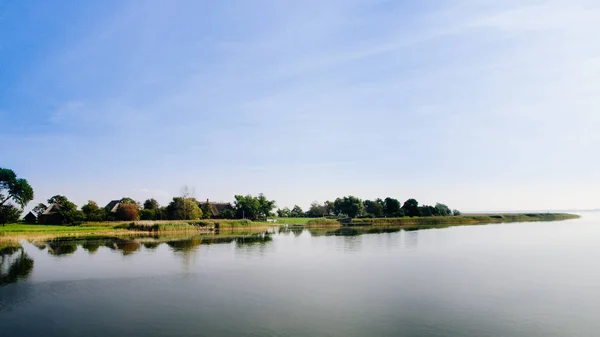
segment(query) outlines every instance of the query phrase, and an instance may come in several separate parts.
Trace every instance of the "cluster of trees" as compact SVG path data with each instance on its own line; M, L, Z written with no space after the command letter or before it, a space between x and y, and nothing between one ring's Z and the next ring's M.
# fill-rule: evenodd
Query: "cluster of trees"
M335 217L346 216L351 218L362 217L370 217L377 218L381 217L428 216L457 216L461 214L459 210L452 210L447 206L439 202L435 206L425 205L419 206L418 200L412 199L408 199L402 204L399 200L389 197L382 199L378 198L374 200L362 200L354 196L346 196L332 201L326 201L322 204L318 202L314 201L305 213L300 206L296 205L290 210L289 208L277 209L277 215L281 217L325 217L330 216Z
M122 198L117 209L102 208L95 202L90 200L80 209L63 195L56 195L48 199L49 204L59 205L56 210L64 223L84 221L104 221L119 220L123 221L142 220L194 220L205 218L249 219L253 220L264 219L274 215L273 210L276 206L275 201L269 199L262 193L257 196L247 195L235 195L233 204L229 203L220 208L217 215L209 201L201 203L192 196L186 186L181 196L173 198L167 206L162 206L154 199L148 199L142 204L130 198ZM342 217L368 217L441 216L460 215L459 210L452 210L446 205L438 203L434 206L420 205L416 199L409 199L402 203L396 199L389 197L384 199L362 200L354 196L346 196L322 203L314 202L306 212L297 204L290 210L289 208L277 209L278 217ZM34 192L27 180L20 178L10 169L0 168L0 223L18 222L25 206L34 198ZM32 211L39 216L47 209L46 205L38 204Z
M14 171L4 168L0 168L0 222L3 226L7 223L18 221L22 213L24 208L34 197L34 193L33 189L25 179L18 178Z
M123 221L146 220L195 220L213 218L240 219L244 218L254 220L265 218L273 215L273 211L276 202L268 199L263 193L256 197L251 195L236 195L234 204L230 203L221 208L218 214L213 214L213 206L208 202L200 202L188 194L179 197L174 197L168 205L162 207L156 199L148 199L141 203L127 197L120 199L115 211L112 207L101 207L94 201L90 200L80 208L66 197L61 195L54 196L47 200L48 204L53 204L59 206L54 209L60 216L63 223L71 223L85 221ZM39 217L48 207L43 204L39 204L31 210Z

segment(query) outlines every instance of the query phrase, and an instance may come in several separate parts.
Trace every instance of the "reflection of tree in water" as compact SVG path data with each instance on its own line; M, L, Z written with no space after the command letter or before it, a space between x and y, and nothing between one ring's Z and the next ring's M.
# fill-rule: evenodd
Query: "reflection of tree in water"
M236 245L240 246L245 245L263 245L267 243L272 241L272 236L267 233L260 233L262 234L258 234L249 236L244 236L236 237L235 239Z
M85 249L89 254L93 254L98 250L101 245L101 241L99 240L85 240L81 245L83 249Z
M12 246L0 249L0 286L4 286L27 278L32 273L34 262L25 252L21 246L16 247Z
M196 237L188 239L180 240L166 241L167 245L173 249L173 251L178 252L189 252L195 250L202 242L202 238L200 237Z
M63 256L72 254L76 252L77 248L77 243L72 240L53 240L46 242L47 249L48 247L48 252L52 255L59 256Z
M130 255L139 250L140 246L140 244L135 241L131 241L119 240L119 241L115 243L117 250L121 250L123 255L125 256Z
M130 255L139 250L140 244L133 240L110 237L95 237L84 239L76 238L60 238L47 241L41 244L35 244L40 249L47 248L49 254L56 256L64 256L72 254L77 251L77 246L80 246L90 254L94 254L101 247L106 247L114 251L121 251L124 256Z
M157 248L161 243L162 242L156 241L152 241L150 242L143 242L142 244L146 249L153 250Z

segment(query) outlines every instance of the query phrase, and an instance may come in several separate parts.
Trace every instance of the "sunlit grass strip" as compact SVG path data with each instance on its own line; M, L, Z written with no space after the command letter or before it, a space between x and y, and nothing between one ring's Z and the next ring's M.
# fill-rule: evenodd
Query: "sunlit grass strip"
M433 225L456 224L496 223L509 222L553 221L573 219L579 218L578 215L562 213L529 213L525 214L497 214L475 215L452 216L444 217L414 217L392 218L377 218L353 219L349 225L352 226L369 226L392 225Z

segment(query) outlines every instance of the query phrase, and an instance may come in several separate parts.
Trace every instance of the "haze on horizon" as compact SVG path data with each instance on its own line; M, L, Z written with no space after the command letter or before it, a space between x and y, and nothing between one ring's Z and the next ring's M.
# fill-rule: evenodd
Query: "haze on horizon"
M333 199L339 196L414 198L430 205L438 201L465 211L579 209L598 208L597 193L600 189L600 131L600 45L596 42L600 26L600 2L583 0L561 1L474 0L413 2L350 0L312 1L147 1L57 2L0 0L0 165L29 180L37 195L33 204L62 193L80 206L90 198L100 204L126 196L142 201L152 196L165 205L185 185L195 188L197 198L232 202L234 194L264 193L281 207Z

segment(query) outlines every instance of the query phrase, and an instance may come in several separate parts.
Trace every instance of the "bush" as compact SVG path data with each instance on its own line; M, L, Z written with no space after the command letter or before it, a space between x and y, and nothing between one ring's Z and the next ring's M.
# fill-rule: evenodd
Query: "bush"
M144 209L140 211L139 210L139 214L140 220L156 220L156 210L154 209Z
M139 211L137 205L132 203L122 203L117 209L116 216L118 220L125 221L132 221L137 219L138 217L138 213Z
M7 205L5 206L0 206L0 224L4 225L8 223L17 223L22 213L22 210L12 205Z

